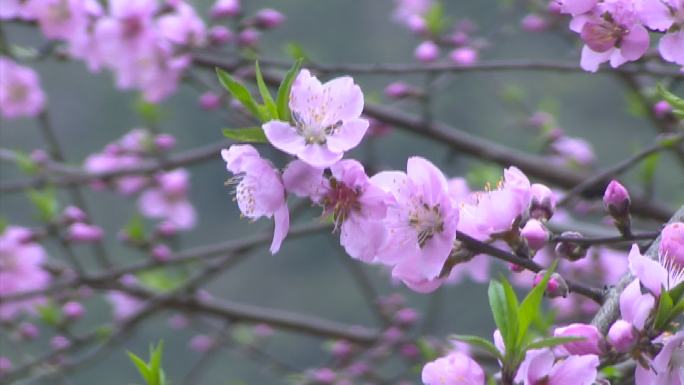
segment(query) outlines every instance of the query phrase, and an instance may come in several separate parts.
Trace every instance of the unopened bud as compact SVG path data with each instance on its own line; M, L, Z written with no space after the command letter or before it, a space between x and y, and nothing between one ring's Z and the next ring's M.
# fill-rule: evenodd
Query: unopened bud
M567 239L562 241L557 244L555 250L558 255L569 260L574 261L578 260L585 257L587 252L588 246L582 244L577 242L573 242L568 239L581 239L584 237L579 233L571 231L561 233L561 237Z
M384 91L386 96L393 99L401 99L406 97L415 95L415 89L410 85L406 83L402 82L394 82L386 86Z
M285 20L285 16L281 13L273 9L267 8L258 11L254 18L256 26L263 29L270 29L275 28L281 25Z
M102 229L100 227L79 222L73 224L68 228L68 232L67 239L72 242L77 243L91 243L99 241L102 239L104 234Z
M567 284L561 275L557 273L552 273L550 278L547 284L546 291L546 295L551 298L566 297L569 291ZM535 275L533 285L534 286L538 285L542 280L547 271L543 270Z
M176 141L175 137L169 134L160 134L154 137L154 143L156 148L162 151L167 151L171 149L176 146Z
M464 66L470 66L474 64L478 61L479 57L478 52L476 49L469 47L462 47L454 50L450 53L449 58L455 63Z
M72 301L68 301L70 302L65 303L62 308L62 312L67 320L74 321L82 318L85 313L84 307L78 302Z
M580 340L566 343L562 345L569 354L576 355L580 355L593 354L600 355L603 353L605 342L603 341L603 337L595 326L581 323L577 323L555 329L554 333L554 337L578 337L583 338Z
M549 220L554 214L556 207L556 196L546 185L536 183L531 185L530 189L532 197L531 201L530 212L530 217L540 220Z
M631 232L630 228L631 224L629 212L630 208L630 197L628 192L617 180L612 180L607 187L604 194L603 201L605 207L614 220L615 225L623 235L629 235Z
M11 372L13 367L11 360L7 357L3 356L0 356L0 375L2 375Z
M39 336L40 332L38 327L31 323L26 322L22 322L18 328L18 333L20 338L24 340L33 340Z
M252 28L248 28L239 33L238 38L238 45L242 47L253 47L258 44L261 35L259 31Z
M667 225L663 230L661 234L661 241L659 249L659 255L663 256L669 261L683 268L684 268L684 222L675 222Z
M428 40L423 42L417 46L414 52L414 55L420 62L427 63L435 61L439 56L439 47L433 42Z
M71 344L71 342L65 337L61 335L58 335L53 337L50 341L50 346L51 346L53 350L62 350L68 348Z
M170 237L174 236L178 233L178 229L176 225L171 222L167 221L166 221L159 223L156 228L156 233L163 237Z
M523 18L521 22L521 26L524 31L529 32L541 32L548 28L549 24L544 18L538 15L534 14L529 14Z
M653 111L656 117L661 118L661 119L669 115L672 111L672 106L666 101L662 100L658 102L653 106Z
M239 0L219 0L211 7L211 17L215 19L230 17L234 17L239 14L241 9Z
M403 326L408 326L412 325L417 321L419 316L415 309L409 308L404 308L400 310L395 314L395 320L398 325Z
M228 28L224 26L213 26L208 33L208 37L210 44L215 45L222 45L228 43L232 41L234 37L233 32Z
M214 341L211 337L204 335L199 334L193 337L189 342L189 348L193 351L200 353L206 352L210 350L214 347Z
M151 255L155 261L162 263L167 262L170 260L172 253L171 249L167 245L163 244L158 244L153 246L151 250Z
M199 106L204 110L213 110L219 108L221 104L221 96L213 92L204 92L199 98Z
M64 221L68 223L83 222L87 220L87 216L83 210L75 206L67 206L62 213L62 217Z
M544 247L548 241L549 235L543 224L539 221L535 219L530 219L521 230L521 236L526 240L528 247L535 251L540 249Z
M618 353L625 353L631 350L637 339L637 334L633 325L625 320L621 319L615 322L608 331L607 339L611 346L613 346Z

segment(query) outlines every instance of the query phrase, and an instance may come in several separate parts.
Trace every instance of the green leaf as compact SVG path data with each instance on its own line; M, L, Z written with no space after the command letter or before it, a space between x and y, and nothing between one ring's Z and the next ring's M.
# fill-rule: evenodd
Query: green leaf
M184 284L185 278L183 274L171 272L165 269L154 269L137 273L136 276L144 285L155 292L162 293L171 291Z
M56 217L59 210L59 204L57 200L56 194L53 189L47 189L42 191L36 190L31 190L27 193L29 198L37 210L39 219L45 222L52 222Z
M451 335L450 339L458 340L480 348L486 351L491 354L499 360L503 361L503 357L501 352L497 349L495 345L489 341L483 338L478 336L466 335Z
M277 93L276 102L278 114L278 119L284 121L291 121L291 115L289 107L289 101L291 88L294 81L300 70L302 63L302 59L298 59L288 71L284 77L280 85Z
M131 352L127 352L129 358L137 368L141 376L148 385L167 385L165 374L162 368L163 342L162 340L155 346L151 345L149 349L149 362L146 362L138 356Z
M15 160L19 169L26 173L30 175L36 174L39 170L38 165L33 161L29 155L21 151L14 151Z
M153 384L153 380L151 372L146 362L132 352L127 352L129 358L137 368L140 375L145 381L149 385Z
M544 338L540 340L535 341L525 346L524 350L547 348L556 346L571 342L575 342L577 341L584 340L584 337L547 337L549 338Z
M140 215L136 215L131 218L126 226L125 225L124 231L130 240L136 243L141 243L145 242L146 238L146 233L143 219Z
M514 355L514 350L516 343L518 322L517 317L517 309L512 309L511 304L507 298L506 290L503 284L497 280L492 280L489 285L488 294L490 306L497 327L501 333L506 349L506 356Z
M160 107L156 104L151 103L146 101L142 98L139 98L135 101L134 108L136 112L145 123L150 125L154 125L158 124L163 116L163 113Z
M2 235L5 231L9 223L8 222L4 217L0 217L0 235Z
M426 13L424 17L427 29L431 32L430 33L437 36L442 34L446 26L448 21L444 14L444 8L442 2L436 1L432 6Z
M510 343L506 345L507 350L516 351L518 346L519 346L518 341L522 339L521 336L518 298L514 290L508 281L504 277L501 280L506 298L508 322L511 330Z
M217 75L220 82L225 89L237 100L251 113L259 120L263 122L267 120L267 116L263 116L263 112L255 101L247 88L241 83L236 80L226 72L217 67L216 69Z
M285 53L289 56L294 60L307 60L311 57L308 54L300 44L295 42L288 42L284 48Z
M223 129L223 136L232 139L238 142L253 143L267 143L268 141L261 127L249 127L251 128L233 129Z
M672 93L665 88L662 84L657 84L657 91L660 96L671 105L673 109L684 109L684 99Z
M646 157L642 162L640 169L640 174L643 184L650 184L653 180L655 176L655 172L657 171L660 158L660 153L655 153Z
M276 105L273 99L267 86L264 81L263 77L258 61L255 61L255 71L258 88L270 119L267 120L278 119L278 113Z
M530 325L539 314L543 296L551 276L557 265L557 260L552 265L548 270L541 281L529 292L520 305L519 310L520 329L517 343L521 344L527 334Z
M48 303L48 304L37 307L38 314L41 320L48 325L53 326L60 324L61 320L61 313L59 309L52 303Z
M626 108L626 112L633 116L638 118L646 116L647 112L647 108L642 101L640 94L636 92L626 92L624 96L626 104L627 104Z
M672 299L674 303L678 303L682 298L683 293L684 295L684 282L681 282L676 286L669 291L670 296Z
M656 330L662 330L666 326L668 321L670 320L670 316L674 305L673 301L669 293L663 289L660 296L656 313L655 319L654 326Z

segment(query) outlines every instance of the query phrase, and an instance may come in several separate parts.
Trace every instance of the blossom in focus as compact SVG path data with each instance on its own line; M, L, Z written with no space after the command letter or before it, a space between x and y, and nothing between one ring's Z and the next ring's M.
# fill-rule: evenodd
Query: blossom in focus
M177 169L171 171L162 173L156 177L157 186L146 189L140 196L138 202L138 206L141 213L147 217L156 218L160 218L173 224L180 229L188 229L194 227L196 220L196 213L194 207L188 198L189 178L190 176L186 169Z
M684 332L680 330L677 334L664 337L661 342L665 343L657 355L649 362L647 368L637 363L635 374L635 385L680 385L684 384Z
M654 260L641 254L638 245L634 244L631 249L628 257L630 270L639 280L643 286L656 296L659 296L662 288L668 291L684 281L684 267L676 262L675 259L667 255L660 254L658 260Z
M262 158L254 147L250 145L233 145L228 149L223 149L221 153L228 171L234 174L233 178L229 179L229 183L235 185L235 196L242 214L251 220L255 220L263 216L270 218L273 217L275 222L274 235L270 250L273 254L277 252L289 229L289 213L286 201L285 190L281 176L269 161Z
M522 378L524 385L589 385L593 384L597 377L597 370L599 363L599 358L595 355L572 355L557 361L552 351L548 349L528 351L525 360L520 369L517 375Z
M357 146L364 136L369 125L368 120L360 118L364 104L364 97L361 90L351 77L340 77L323 84L307 70L302 70L295 80L292 86L289 103L292 115L293 123L275 120L265 123L263 127L266 137L273 146L285 152L293 155L315 167L323 168L328 167L340 160L345 152Z
M661 237L661 242L659 248L659 254L664 256L671 261L674 265L684 266L684 222L675 222L669 224L662 230Z
M5 118L11 119L21 117L34 117L43 111L45 102L45 94L41 88L39 78L35 71L28 67L22 66L5 57L0 57L0 93L0 115Z
M426 385L485 385L485 373L478 363L464 353L453 351L449 355L437 359L428 363L423 367L421 376L422 382Z
M0 320L10 320L21 312L33 312L37 306L44 303L44 298L40 296L31 297L21 300L5 302L1 301L3 297L9 296L20 293L44 289L50 284L51 276L42 268L42 264L46 262L48 256L42 246L30 240L31 231L23 227L8 226L0 236Z
M396 278L400 279L410 287L417 288L419 284L436 279L439 275L453 247L459 215L458 209L449 196L447 180L440 170L424 158L412 157L408 160L406 173L398 171L387 171L379 173L371 178L371 182L375 184L392 195L383 224L388 232L388 241L380 250L377 256L379 262L394 266L392 274ZM433 286L424 290L434 290Z
M587 324L575 323L564 327L556 328L554 332L554 337L575 337L582 338L582 340L566 343L560 346L570 355L583 355L590 354L601 355L603 352L603 337L595 326Z
M660 38L658 47L659 52L664 60L684 66L684 1L680 0L643 0L637 3L639 7L639 12L646 26L652 29L664 32L666 33Z

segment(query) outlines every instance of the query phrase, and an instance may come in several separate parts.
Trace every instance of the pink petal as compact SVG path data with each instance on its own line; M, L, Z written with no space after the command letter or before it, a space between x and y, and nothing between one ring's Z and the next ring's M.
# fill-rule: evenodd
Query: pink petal
M666 34L660 39L659 46L659 52L665 60L682 65L684 65L684 29L680 29L679 31L671 32Z
M581 356L570 356L563 361L557 364L553 369L551 374L549 383L556 385L591 385L597 377L597 368L599 364L598 356L594 355L585 355Z
M632 247L628 257L629 261L629 267L632 273L638 278L642 285L652 292L655 296L660 296L661 286L667 282L668 274L665 268L657 262L641 254L637 245L635 243Z
M629 33L623 37L620 47L621 54L626 60L633 61L639 59L647 50L649 46L649 35L647 30L641 25L637 24L632 26Z
M527 367L526 382L532 384L536 383L544 377L548 375L552 368L555 359L552 351L547 349L543 350L528 352L525 361L528 361Z
M582 50L581 56L581 60L580 64L582 69L586 71L592 72L596 72L598 69L600 64L605 62L609 60L613 50L609 50L601 53L593 51L592 49L585 45Z
M325 168L331 166L342 158L343 154L342 152L332 152L327 146L316 144L305 145L302 150L297 153L297 156L302 160L314 167L321 168Z
M281 245L289 230L289 211L285 202L274 212L274 234L270 249L271 254L276 254L279 250Z
M284 186L287 191L294 194L299 197L310 198L316 203L325 192L327 188L322 168L316 168L301 160L297 159L289 163L283 172L282 177Z
M623 319L634 325L637 329L642 330L646 320L654 306L655 302L654 297L648 294L642 294L641 292L639 280L635 279L632 283L627 286L620 297L620 311Z
M327 137L327 145L333 152L342 152L347 151L357 146L363 138L369 126L368 120L362 119L352 119L354 120L345 121L335 134Z
M660 0L643 0L638 3L638 12L645 25L649 28L661 31L665 31L672 26L674 19L670 12L669 8Z
M424 203L432 206L436 204L440 203L441 198L448 190L448 184L445 176L439 169L426 159L414 156L409 158L407 162L407 174L412 181L417 185L421 186L423 194Z
M138 207L142 214L148 217L158 218L164 216L168 208L167 202L160 189L148 189L141 194L138 200Z
M384 244L386 237L386 232L384 225L381 221L368 221L360 220L355 217L351 217L342 224L340 236L340 242L350 256L368 263L372 262L377 254L380 247Z
M280 150L292 155L295 155L302 151L306 146L305 139L297 133L296 128L289 125L288 123L280 121L271 121L264 124L262 127L267 138L272 145Z
M568 13L572 15L577 15L588 12L597 4L597 0L562 0L561 8L564 13Z
M193 227L196 223L196 212L193 205L187 200L182 200L184 201L179 201L170 206L167 215L168 220L172 223L176 225L180 229L189 229Z
M355 84L351 77L346 76L334 79L329 81L323 85L324 90L330 98L326 109L327 114L324 121L324 126L334 124L340 120L345 121L357 119L361 115L364 104L364 96L359 86Z

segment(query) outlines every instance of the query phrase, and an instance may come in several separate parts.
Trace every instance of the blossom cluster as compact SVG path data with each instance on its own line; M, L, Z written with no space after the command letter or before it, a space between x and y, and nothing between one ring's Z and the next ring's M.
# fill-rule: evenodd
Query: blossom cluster
M650 45L650 32L662 33L658 43L658 50L662 60L684 66L684 3L679 0L560 0L557 2L560 12L571 16L570 29L578 34L584 43L582 50L581 65L584 70L595 72L601 63L610 62L612 67L617 67L627 62L638 60L645 55Z
M243 16L239 0L218 0L211 9L211 18L219 24L208 27L191 3L180 0L161 2L157 0L145 0L139 1L117 0L108 1L106 7L96 0L33 0L27 1L9 0L3 2L0 12L0 20L16 20L37 23L45 38L63 43L65 54L74 59L82 60L93 73L106 68L114 74L116 85L121 90L140 90L148 102L159 102L174 93L180 80L192 61L191 50L210 46L219 47L229 43L235 43L242 47L254 47L259 41L260 31L275 28L284 22L284 16L273 9L262 9L249 18ZM9 85L1 84L0 109L4 117L35 116L42 107L44 96L37 90L38 84L33 73L15 66L3 58L0 64L3 74L7 73L13 75L6 78ZM235 32L221 23L227 18L239 21Z

